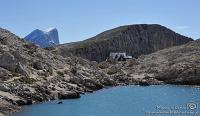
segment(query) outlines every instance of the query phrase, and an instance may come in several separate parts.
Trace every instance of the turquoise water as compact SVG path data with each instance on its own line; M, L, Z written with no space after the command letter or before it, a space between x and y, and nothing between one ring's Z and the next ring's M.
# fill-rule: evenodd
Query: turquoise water
M108 89L104 89L93 93L89 93L84 95L82 95L80 99L66 100L63 101L63 104L57 104L58 101L53 101L45 103L28 106L24 107L22 112L16 114L13 116L169 116L173 115L168 112L174 113L175 112L184 113L184 112L188 114L175 114L178 116L184 116L195 115L199 116L198 112L200 111L198 105L200 102L200 88L182 86L160 85L157 86L136 86L116 87ZM158 113L167 112L164 114L158 114ZM157 112L157 114L152 114L153 112ZM191 112L190 114L187 112Z

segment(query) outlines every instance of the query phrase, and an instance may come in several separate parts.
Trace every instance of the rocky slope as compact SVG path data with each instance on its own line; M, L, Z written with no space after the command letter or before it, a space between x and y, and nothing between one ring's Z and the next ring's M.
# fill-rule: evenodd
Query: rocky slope
M200 41L198 40L195 41L181 46L180 46L169 48L171 49L162 50L152 55L147 57L148 58L150 58L149 62L150 61L152 60L155 62L157 61L161 61L156 65L158 65L157 68L159 69L157 75L156 73L155 78L159 80L164 81L167 83L174 84L194 85L200 85ZM153 57L155 56L157 57L153 60L152 57Z
M52 51L63 56L67 56L71 54L94 61L98 62L103 61L108 57L110 52L125 52L128 54L134 56L132 57L137 57L143 54L147 54L166 48L173 46L184 44L190 41L192 41L192 39L181 35L176 33L169 29L160 25L154 24L149 25L145 24L140 24L142 25L131 25L123 26L113 29L104 32L92 38L83 41L70 44L64 44L57 47Z
M35 30L25 37L25 41L26 40L35 44L39 46L40 47L44 48L47 47L51 47L59 44L59 41L58 32L56 28L49 28L51 29L46 29L48 30L44 31L37 29Z
M135 79L141 79L147 83L151 84L151 82L155 82L153 80L161 81L165 83L171 84L190 85L200 85L200 40L195 40L197 41L190 42L184 45L172 47L167 49L164 49L148 55L143 55L141 56L137 59L131 59L125 62L119 62L113 61L101 62L99 65L102 69L106 73L113 75L118 75L115 77L118 77L120 82L120 80L123 79L122 82L127 78L127 82L132 77Z

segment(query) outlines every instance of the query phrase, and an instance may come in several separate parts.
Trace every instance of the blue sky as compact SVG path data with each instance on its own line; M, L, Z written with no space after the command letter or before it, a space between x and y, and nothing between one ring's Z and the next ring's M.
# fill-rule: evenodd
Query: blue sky
M181 34L191 37L195 39L200 38L200 10L199 8L200 4L200 0L1 0L0 7L0 27L5 28L22 37L28 34L33 30L37 28L44 30L50 27L55 27L58 29L61 43L84 40L106 30L123 25L132 24L141 24L145 23L150 24L160 24L166 26L175 31Z

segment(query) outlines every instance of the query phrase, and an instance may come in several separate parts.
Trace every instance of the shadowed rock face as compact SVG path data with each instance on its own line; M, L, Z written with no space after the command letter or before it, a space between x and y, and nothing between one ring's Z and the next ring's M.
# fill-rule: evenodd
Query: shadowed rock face
M64 56L66 56L70 54L71 53L78 56L88 59L92 61L99 61L97 62L103 61L108 57L110 52L127 52L127 54L137 57L143 54L147 54L166 48L173 46L184 44L190 41L192 41L192 39L181 35L176 33L169 29L160 25L154 24L150 25L144 24L140 24L142 25L131 25L123 26L113 29L104 32L96 36L91 38L84 41L79 42L70 44L66 44L58 46L54 51Z

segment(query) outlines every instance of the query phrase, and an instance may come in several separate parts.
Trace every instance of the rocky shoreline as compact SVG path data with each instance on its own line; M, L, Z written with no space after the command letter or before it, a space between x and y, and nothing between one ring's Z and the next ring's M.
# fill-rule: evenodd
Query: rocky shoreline
M3 112L0 113L0 116L4 116L14 114L12 113L20 112L23 106L26 105L31 105L36 103L40 103L49 101L50 99L49 100L39 101L30 101L30 99L23 99L22 101L22 99L18 101L15 101L16 102L20 104L13 104L14 101L13 100L11 99L4 99L3 97L3 100L0 100L1 101L0 108L4 107L5 108ZM100 90L99 88L94 89L96 90L89 89L83 92L77 91L75 92L69 91L62 93L57 93L59 94L58 97L59 95L61 96L56 99L51 99L53 100L57 100L61 99L59 100L70 99L79 99L81 96L81 94L85 94L87 92L92 93L92 92ZM136 85L143 86L160 85L169 85L165 83L160 81L156 81L155 79L155 81L143 79L141 80L140 81L128 84L127 83L121 84L111 86L107 86L100 89L103 89L112 87L121 86ZM200 86L184 85L175 85L178 86L183 86L196 87L200 87ZM54 97L53 95L52 97ZM9 102L13 102L11 103Z
M88 86L74 88L74 90L68 91L61 90L63 91L59 93L57 88L56 91L45 89L44 88L46 87L42 86L36 88L40 88L37 93L31 95L31 97L23 98L20 96L14 96L13 94L9 94L2 96L0 101L1 101L0 107L2 115L4 114L5 115L10 114L21 111L21 108L25 105L30 105L36 103L45 102L51 100L56 100L61 99L59 100L68 99L77 99L81 97L81 94L86 94L84 93L88 92L92 93L94 91L100 90L100 89L112 87L117 86L136 85L144 86L148 86L152 84L158 85L159 84L163 84L163 83L159 81L145 80L143 78L143 80L131 82L129 83L117 83L113 82L113 85L101 85L93 86L88 84ZM21 87L21 91L17 93L20 94L24 96L29 96L27 95L32 93L28 92L28 91L32 91L30 90L34 88L29 88L29 90L24 86L28 86L27 85L23 85L23 87ZM41 94L43 90L46 93ZM2 95L2 91L1 90L0 95ZM96 84L94 83L89 83L92 84ZM111 82L106 82L109 83ZM62 81L61 83L63 83ZM9 86L8 84L7 86ZM36 89L35 87L34 89ZM7 93L6 91L5 93Z

